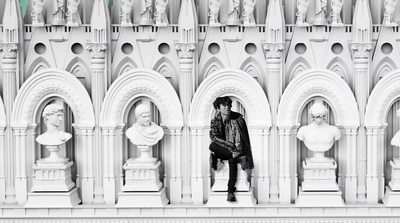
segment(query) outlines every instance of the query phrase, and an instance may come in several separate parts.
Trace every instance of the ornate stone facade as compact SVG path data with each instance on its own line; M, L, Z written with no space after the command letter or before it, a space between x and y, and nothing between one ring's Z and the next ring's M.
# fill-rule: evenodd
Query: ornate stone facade
M394 4L388 25L387 7L384 0L337 1L341 7L333 12L331 1L259 0L218 1L217 26L209 24L210 1L196 0L143 1L99 0L88 1L46 0L27 0L23 15L19 0L0 1L1 28L0 32L1 70L0 125L0 220L27 222L46 220L56 222L102 221L121 222L126 220L170 222L190 220L201 222L245 221L250 222L270 221L315 222L392 222L400 220L399 164L400 150L388 143L400 127L395 111L400 108L400 58L398 16L399 5ZM250 134L255 166L251 172L240 172L241 193L237 194L238 203L226 203L226 194L223 190L227 170L217 173L209 168L209 124L215 113L212 103L219 96L229 96L234 100L233 109L244 115ZM324 156L335 159L335 167L323 171L305 168L301 163L312 155L296 136L299 127L309 124L308 109L315 102L320 102L329 108L326 122L339 128L342 136ZM40 115L49 102L64 105L65 117L62 128L73 135L71 140L60 148L60 153L71 161L68 171L56 170L46 173L35 170L35 162L48 155L46 149L35 142L35 138L45 131ZM128 160L139 156L136 147L128 142L124 132L135 120L133 109L142 102L151 106L152 119L164 129L164 138L151 149L151 155L158 160L157 170L143 171L123 167ZM47 191L39 188L55 186L61 178L64 188ZM318 191L325 183L334 193ZM72 4L79 2L72 18L70 14ZM297 7L297 2L307 2L307 7ZM322 198L333 196L331 204ZM121 3L129 2L128 9ZM140 186L144 179L150 182Z

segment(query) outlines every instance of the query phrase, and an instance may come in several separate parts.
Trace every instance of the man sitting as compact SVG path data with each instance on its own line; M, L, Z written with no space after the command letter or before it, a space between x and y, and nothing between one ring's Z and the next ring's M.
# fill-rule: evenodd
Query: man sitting
M212 152L210 157L211 165L214 170L217 170L218 162L222 162L222 160L228 160L229 164L229 171L228 192L227 201L233 202L236 201L234 193L236 190L237 172L237 163L241 163L242 170L249 169L253 169L254 165L252 155L249 135L245 120L241 114L236 112L231 112L232 100L227 96L225 97L219 97L214 101L213 105L217 112L216 116L211 120L210 131L210 137L212 142L209 147Z

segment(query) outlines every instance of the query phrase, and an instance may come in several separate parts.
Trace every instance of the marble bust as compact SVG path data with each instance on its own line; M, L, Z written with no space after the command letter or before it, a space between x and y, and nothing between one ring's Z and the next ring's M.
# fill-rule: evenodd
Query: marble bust
M152 146L158 143L159 140L163 138L164 132L162 128L150 120L151 115L149 106L141 104L136 107L135 111L135 115L137 119L136 123L134 123L131 127L127 129L126 134L127 138L135 145L142 146Z
M43 134L37 137L36 140L39 144L47 146L57 146L66 143L73 136L69 133L65 132L58 129L61 124L62 124L64 112L64 108L60 105L56 104L51 104L46 106L42 114L42 116L45 122L47 129L47 131Z
M336 126L332 126L326 123L325 124L325 120L328 110L325 106L320 103L315 103L310 107L309 113L314 122L306 126L302 126L299 130L297 134L297 138L304 142L304 143L308 149L314 152L314 156L308 160L310 161L321 162L325 162L329 160L328 158L324 157L324 152L328 151L333 145L335 141L339 140L341 138L341 134L339 130Z

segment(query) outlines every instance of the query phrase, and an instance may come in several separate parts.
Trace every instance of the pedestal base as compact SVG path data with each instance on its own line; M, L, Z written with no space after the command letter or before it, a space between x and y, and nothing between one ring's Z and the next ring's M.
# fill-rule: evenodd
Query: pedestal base
M342 191L341 190L337 191L325 191L311 192L303 191L301 187L300 186L299 194L295 202L296 206L301 207L344 207L344 202L341 195L342 195Z
M324 162L317 162L312 159L306 159L306 161L303 161L304 175L304 180L302 183L302 187L303 191L338 191L339 187L336 181L336 174L337 164L333 158L326 158Z
M222 170L216 171L215 172L215 181L211 189L213 191L219 191L226 192L227 190L227 186L229 178L229 165L227 160L224 160L224 164ZM247 180L247 176L246 172L241 169L241 165L239 163L238 165L238 173L236 187L237 191L249 191L250 189L250 185L248 181Z
M119 198L116 207L162 207L166 206L169 202L168 198L166 196L165 188L162 188L160 191L156 192L125 192L119 193Z
M75 188L68 192L34 192L28 193L28 200L25 206L25 208L71 208L81 203L81 199L79 198L78 189L79 188Z
M389 207L400 207L400 191L393 191L390 187L386 187L386 190L385 195L382 201L383 201L384 204Z
M159 181L159 167L161 164L160 160L156 164L148 163L149 164L143 163L132 162L128 161L122 168L126 170L125 175L125 184L122 190L125 191L132 191L130 192L139 191L155 191L153 192L159 191L163 184Z
M210 192L208 201L206 204L207 207L218 207L216 208L225 207L253 207L255 206L257 202L255 198L254 197L253 190L251 189L247 192L235 192L236 200L238 201L234 202L231 202L227 201L227 192Z
M389 182L389 186L392 191L399 191L400 193L400 161L399 159L395 159L392 161L390 161L390 164L392 168L391 181Z
M71 190L75 185L71 178L71 167L73 164L72 160L64 165L64 162L60 163L47 162L45 158L42 160L38 160L37 163L33 166L34 172L34 178L33 183L32 192L41 192L64 191L66 192Z

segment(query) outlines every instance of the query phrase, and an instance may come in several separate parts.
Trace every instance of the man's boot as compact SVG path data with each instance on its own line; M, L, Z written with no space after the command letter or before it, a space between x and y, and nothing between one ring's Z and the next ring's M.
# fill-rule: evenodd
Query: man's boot
M236 201L236 197L235 197L234 193L229 192L227 196L227 201L231 202L235 202Z

